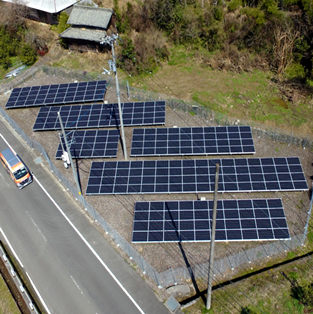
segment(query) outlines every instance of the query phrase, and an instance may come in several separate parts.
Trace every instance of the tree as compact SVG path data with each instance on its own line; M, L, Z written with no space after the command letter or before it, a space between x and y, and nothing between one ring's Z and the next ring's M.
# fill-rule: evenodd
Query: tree
M293 59L293 54L294 46L296 41L299 36L299 32L295 30L288 24L284 26L279 25L275 28L274 33L273 59L273 64L276 70L279 80L284 72Z

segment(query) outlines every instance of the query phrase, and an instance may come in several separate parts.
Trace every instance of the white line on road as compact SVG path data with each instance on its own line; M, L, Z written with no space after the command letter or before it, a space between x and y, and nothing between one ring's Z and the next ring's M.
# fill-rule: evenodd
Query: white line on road
M14 153L15 155L16 153L9 143L8 142L0 132L1 139L2 138L9 147Z
M98 254L83 236L62 210L60 207L50 195L37 178L33 175L34 180L35 180L48 197L62 215L86 245L93 254L106 270L121 289L127 296L139 311L140 313L144 314L144 312L122 284L113 273L100 257ZM1 133L0 134L0 135L5 142L11 149L14 153L16 153L15 152L11 146ZM43 301L42 299L43 304L45 304Z
M77 283L72 275L70 275L70 277L74 284L80 292L83 296L83 292L79 285Z
M83 236L75 226L70 220L53 198L50 195L36 177L37 176L33 175L34 180L36 181L51 201L56 207L70 225L86 245L102 265L118 285L131 301L139 311L140 313L144 314L144 312L133 298L124 287L122 284L113 273L105 263L100 257L98 254Z
M1 227L0 230L0 231L4 238L11 251L14 255L14 256L19 263L22 268L24 268L24 267L21 261L14 250L5 234L2 229Z
M42 305L43 305L48 314L52 314L51 313L49 310L49 309L44 301L35 285L28 273L26 271L26 274L32 286L40 300Z
M28 215L30 219L33 224L39 233L42 237L45 242L47 242L47 238L46 238L41 230L35 222L34 219L33 219L28 211L26 211L27 217Z

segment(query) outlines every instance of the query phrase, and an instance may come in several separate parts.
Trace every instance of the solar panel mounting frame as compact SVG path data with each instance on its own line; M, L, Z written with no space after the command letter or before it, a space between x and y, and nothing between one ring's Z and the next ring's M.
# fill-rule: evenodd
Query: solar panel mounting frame
M178 242L210 242L211 236L211 228L213 212L213 200L199 201L201 200L185 200L181 201L169 201L135 202L132 238L132 243L155 243ZM220 242L237 241L257 241L280 240L286 240L290 239L287 221L285 216L281 198L271 199L226 199L218 200L217 209L216 241Z

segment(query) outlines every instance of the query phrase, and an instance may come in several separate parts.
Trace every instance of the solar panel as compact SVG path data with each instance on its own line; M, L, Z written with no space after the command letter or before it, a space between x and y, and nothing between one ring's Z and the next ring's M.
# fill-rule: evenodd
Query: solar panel
M101 127L115 127L119 125L119 121L118 104L92 104L90 105L80 105L44 107L40 108L40 110L34 125L33 130L35 131L60 129L57 113L59 110L62 120L65 129L96 128ZM124 125L128 126L137 125L150 125L165 124L165 101L150 101L148 102L139 102L121 103Z
M73 158L89 158L112 157L116 157L117 153L119 137L119 130L76 130L66 132L66 134L70 148L71 154ZM61 144L59 144L56 155L56 159L60 159L62 154L62 148ZM64 139L62 135L62 141L64 149L66 149Z
M182 160L157 160L135 161L115 161L93 162L90 171L86 194L90 195L95 194L125 194L148 193L201 193L214 191L215 179L216 163L220 163L220 169L218 190L221 192L227 192L292 191L296 190L301 191L308 189L300 161L298 157L284 157L282 158L256 158Z
M193 127L171 128L142 128L133 130L131 156L175 155L199 155L234 154L251 154L255 152L251 130L249 126L222 126L220 127Z
M149 202L136 202L135 206L132 241L133 242L207 242L211 240L211 228L213 213L213 201L192 201L171 201ZM216 241L253 241L276 240L283 240L290 239L290 237L281 199L243 199L241 200L218 200L217 205L216 236Z
M6 109L30 107L50 105L60 104L81 103L97 101L103 101L106 90L107 82L103 80L101 81L94 81L64 84L46 85L25 87L21 88L14 88L6 104Z

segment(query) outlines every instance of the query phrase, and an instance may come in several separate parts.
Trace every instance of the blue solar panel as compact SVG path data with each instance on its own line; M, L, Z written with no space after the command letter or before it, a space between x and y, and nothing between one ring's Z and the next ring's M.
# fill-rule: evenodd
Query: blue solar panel
M205 201L191 200L189 201L166 201L144 202L136 202L135 206L134 217L132 242L207 242L211 240L211 228L213 212L213 201ZM242 200L218 200L217 205L216 236L216 241L257 241L290 239L290 237L281 199L244 199Z
M82 102L103 101L106 90L107 82L105 81L92 81L88 82L84 82L64 84L35 86L20 88L14 88L6 105L6 109L17 108L62 104L77 103Z
M86 194L117 194L156 193L201 193L214 192L216 163L220 163L220 170L218 190L221 192L272 191L293 191L297 190L302 191L308 189L300 161L298 157L287 157L285 158L260 158L216 159L184 160L157 160L135 161L100 162L93 162L91 168L87 187Z
M74 130L76 131L66 132L66 134L70 148L71 154L73 158L89 158L112 157L116 157L118 148L119 134L119 130ZM56 159L60 159L62 154L62 147L60 143L56 155ZM62 136L63 148L66 150L65 142Z
M33 127L33 131L54 130L60 129L57 113L59 110L63 123L65 129L95 128L102 127L115 127L119 125L119 121L118 104L93 104L91 105L80 105L44 107L40 108L37 118ZM121 103L124 125L128 126L137 125L150 125L165 124L165 101L150 101L148 102Z
M224 127L197 127L167 128L149 128L133 129L131 156L144 156L167 155L206 155L229 154L251 154L255 153L251 129L249 126L228 126Z

